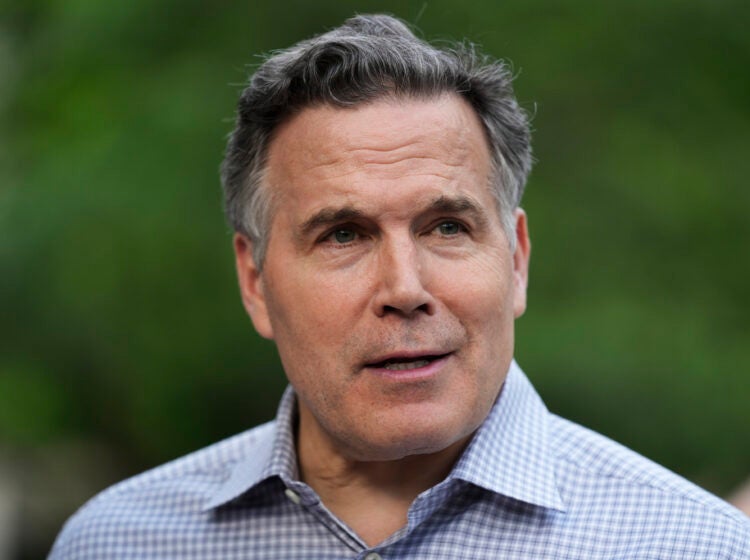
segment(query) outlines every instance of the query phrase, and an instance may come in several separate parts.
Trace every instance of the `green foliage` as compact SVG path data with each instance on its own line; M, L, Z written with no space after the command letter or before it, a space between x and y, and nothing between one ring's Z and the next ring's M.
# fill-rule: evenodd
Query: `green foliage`
M750 127L750 36L746 32L750 4L742 2L523 2L330 2L138 1L121 3L47 0L12 5L0 25L0 305L3 319L0 329L0 438L15 445L33 445L72 434L114 442L138 470L271 418L285 381L271 345L258 339L242 310L235 284L229 233L223 221L217 170L240 84L259 54L334 26L354 12L390 11L419 24L427 38L471 38L494 55L511 60L518 75L517 93L534 118L537 165L525 199L534 243L529 310L518 325L517 356L554 410L600 430L720 493L744 477L750 465L747 428L750 424L748 248L750 240L747 140Z
M56 379L50 379L32 368L4 363L5 369L0 372L0 394L4 395L3 405L0 409L0 437L4 442L19 443L29 441L45 441L66 424L65 412L70 403L66 401L66 396L64 390Z

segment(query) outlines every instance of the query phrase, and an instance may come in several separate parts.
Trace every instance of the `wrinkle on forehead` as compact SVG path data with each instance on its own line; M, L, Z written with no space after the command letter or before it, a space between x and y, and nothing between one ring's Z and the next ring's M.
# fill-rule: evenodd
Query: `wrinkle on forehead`
M463 163L446 164L444 160L435 158L404 158L396 162L386 163L373 163L359 164L344 160L324 166L320 166L309 170L311 178L328 180L343 179L349 177L355 178L363 171L371 170L377 173L382 179L396 179L406 177L415 177L435 178L450 181L454 179L451 169L458 169L464 167ZM440 163L439 168L433 163L427 170L427 161Z

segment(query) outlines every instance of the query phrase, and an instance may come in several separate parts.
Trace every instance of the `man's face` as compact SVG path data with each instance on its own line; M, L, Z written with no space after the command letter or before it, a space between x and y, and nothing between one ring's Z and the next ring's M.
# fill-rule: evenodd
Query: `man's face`
M273 192L273 215L267 252L262 272L254 267L250 243L238 233L234 241L243 300L259 334L276 342L283 366L298 396L301 440L312 437L352 460L394 460L410 455L436 452L463 441L483 422L499 392L512 357L514 319L524 312L529 245L523 211L516 211L517 250L512 254L490 191L490 155L481 124L469 104L455 95L426 100L382 100L350 110L323 106L305 109L280 127L269 148L267 186Z

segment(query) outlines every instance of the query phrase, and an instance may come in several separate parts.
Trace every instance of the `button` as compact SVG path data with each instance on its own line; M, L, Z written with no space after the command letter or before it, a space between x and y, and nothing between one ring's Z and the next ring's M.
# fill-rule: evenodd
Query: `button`
M299 495L291 489L287 488L285 491L285 495L289 498L289 500L298 505L301 503L301 499Z
M378 553L372 552L373 553L369 553L365 558L365 560L383 560L381 556Z

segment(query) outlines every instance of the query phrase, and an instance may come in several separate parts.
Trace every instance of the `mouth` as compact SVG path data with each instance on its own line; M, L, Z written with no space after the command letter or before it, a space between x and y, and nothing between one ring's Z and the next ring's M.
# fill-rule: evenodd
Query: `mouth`
M366 364L366 368L381 369L385 369L391 371L404 371L417 369L425 367L436 361L447 357L451 353L436 354L413 356L395 356L389 357L380 361Z

